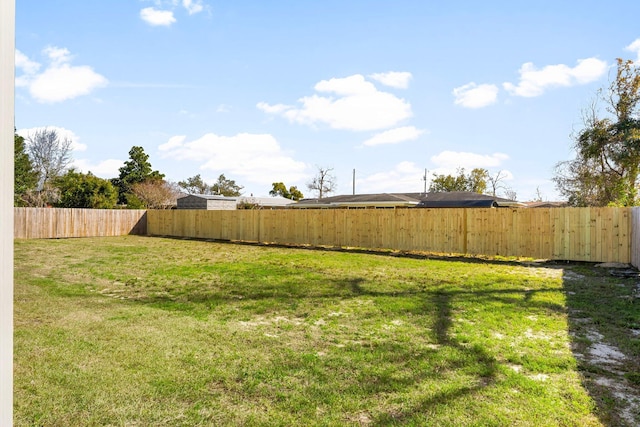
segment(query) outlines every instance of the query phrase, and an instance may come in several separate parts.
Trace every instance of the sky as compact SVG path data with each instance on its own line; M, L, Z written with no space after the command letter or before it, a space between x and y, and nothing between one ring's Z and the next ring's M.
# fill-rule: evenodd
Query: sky
M484 168L517 194L518 201L559 199L552 180L556 163L573 158L571 135L582 127L582 114L615 74L616 58L640 60L640 1L538 1L322 0L223 1L211 0L16 0L16 78L15 123L19 134L26 136L45 126L72 140L74 168L105 178L117 177L132 146L143 146L153 167L174 183L198 174L211 185L221 173L243 186L243 195L266 196L275 181L299 188L308 198L316 195L306 187L320 168L332 170L339 194L397 192L422 192L434 174L455 174L458 169Z

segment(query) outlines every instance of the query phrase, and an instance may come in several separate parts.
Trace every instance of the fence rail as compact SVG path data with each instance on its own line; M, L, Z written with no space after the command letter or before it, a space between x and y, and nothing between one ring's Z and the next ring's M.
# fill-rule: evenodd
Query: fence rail
M23 239L36 238L60 238L83 237L118 236L130 234L146 235L147 231L146 224L146 210L119 210L85 209L29 208L14 208L14 237Z
M632 208L554 208L514 209L365 209L220 211L192 210L147 211L147 230L150 235L202 238L283 244L353 247L477 255L519 256L559 260L628 263L632 261ZM637 230L640 226L640 211L635 210L633 214Z

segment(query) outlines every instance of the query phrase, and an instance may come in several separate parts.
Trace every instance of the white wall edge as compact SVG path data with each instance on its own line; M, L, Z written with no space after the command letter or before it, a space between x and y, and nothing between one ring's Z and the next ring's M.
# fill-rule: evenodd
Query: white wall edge
M15 0L0 0L0 426L13 426L13 257L13 216L14 160L13 138L14 134L15 64Z

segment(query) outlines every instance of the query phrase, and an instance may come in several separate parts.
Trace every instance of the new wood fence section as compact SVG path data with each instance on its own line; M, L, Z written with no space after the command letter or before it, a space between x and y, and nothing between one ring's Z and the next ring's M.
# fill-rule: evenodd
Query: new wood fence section
M631 226L632 208L624 208L446 209L413 209L246 210L232 211L181 210L161 211L147 211L147 229L149 235L156 235L282 244L385 249L478 255L520 256L546 259L601 262L631 262ZM637 226L640 230L640 211L634 211Z
M117 210L83 209L33 208L14 208L14 238L26 239L33 238L60 238L83 237L118 236L130 234L137 234L146 235L146 210Z

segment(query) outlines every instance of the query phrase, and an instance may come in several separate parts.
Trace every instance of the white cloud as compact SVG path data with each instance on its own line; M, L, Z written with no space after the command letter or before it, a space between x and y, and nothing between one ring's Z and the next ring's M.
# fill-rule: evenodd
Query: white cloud
M183 6L187 11L189 15L192 15L203 11L204 7L201 1L199 0L182 0L182 4Z
M436 155L431 157L431 161L439 168L450 170L454 170L458 168L472 169L475 168L494 168L499 166L510 157L508 155L501 153L496 153L489 155L485 155L467 152L444 151Z
M366 146L371 146L387 144L395 144L416 139L426 131L418 129L413 126L406 126L404 127L394 128L375 135L362 144Z
M152 7L146 7L148 8L143 8L140 12L141 19L150 25L155 26L169 26L177 21L175 18L172 11L164 10L159 10Z
M376 73L369 75L369 77L387 86L402 89L408 88L412 75L410 72L387 72L385 73Z
M389 93L380 91L370 82L358 74L344 78L334 78L318 82L314 88L317 92L332 94L328 96L321 96L317 94L301 98L302 108L297 108L281 104L271 105L265 102L258 103L257 107L268 113L280 115L292 122L308 125L325 124L335 129L343 129L357 131L364 131L384 129L394 126L412 116L411 105L407 102Z
M179 136L174 136L169 139L168 142L161 145L157 148L161 151L170 151L170 150L182 147L183 144L186 139L186 136L182 135L177 135Z
M192 141L187 141L185 136L174 136L166 143L160 146L159 150L163 158L169 158L179 161L187 160L199 163L202 170L210 170L216 173L224 173L228 177L239 177L247 181L267 185L280 181L287 182L293 182L301 180L307 177L305 171L307 167L304 163L294 160L291 156L284 152L274 137L268 134L253 134L243 133L228 137L209 133Z
M66 48L48 47L43 50L43 54L47 56L49 64L45 70L38 74L41 65L30 60L20 52L16 51L16 66L24 72L16 78L16 87L27 87L31 96L39 102L44 103L52 103L59 102L89 94L95 89L106 86L108 82L105 77L97 73L89 66L72 66L70 63L72 56Z
M94 72L92 68L88 66L72 66L66 64L55 68L49 68L39 75L34 78L30 85L30 92L33 97L40 102L49 103L58 102L89 94L95 88L106 85L106 79L102 76Z
M264 102L260 102L257 104L257 108L269 114L281 114L287 111L288 110L295 108L292 106L281 104L270 105L270 104Z
M114 178L119 176L119 170L124 164L124 160L113 159L109 159L95 163L94 163L87 159L77 159L72 162L72 167L83 173L91 172L94 175L106 179Z
M507 82L502 85L511 95L526 97L534 97L543 94L546 89L554 87L566 87L589 83L595 81L606 73L608 66L606 62L595 58L584 59L578 60L576 66L572 68L563 64L545 66L541 69L537 69L534 64L530 62L523 64L519 71L520 79L518 85Z
M380 172L361 178L356 177L356 189L359 194L390 192L422 192L424 189L424 169L419 167L414 162L404 161L395 166L392 170Z
M52 67L57 67L62 65L71 61L72 57L68 49L53 46L49 46L43 49L43 53L48 57Z
M454 104L467 108L481 108L495 103L497 99L497 95L499 90L497 86L492 84L484 84L478 85L473 82L456 88L452 92L455 98Z
M20 69L25 73L31 75L36 74L39 69L41 65L39 63L32 61L25 55L23 53L16 49L15 54L15 66Z
M638 38L630 44L629 45L625 47L625 50L635 53L637 55L637 59L635 61L636 63L640 63L640 38Z
M29 144L28 143L28 139L34 135L38 131L45 129L52 130L56 131L58 137L60 141L67 140L71 140L71 147L72 151L77 152L85 151L88 147L86 145L79 142L80 138L72 131L62 127L54 126L42 126L32 128L20 129L16 131L17 134L25 138L25 143Z

